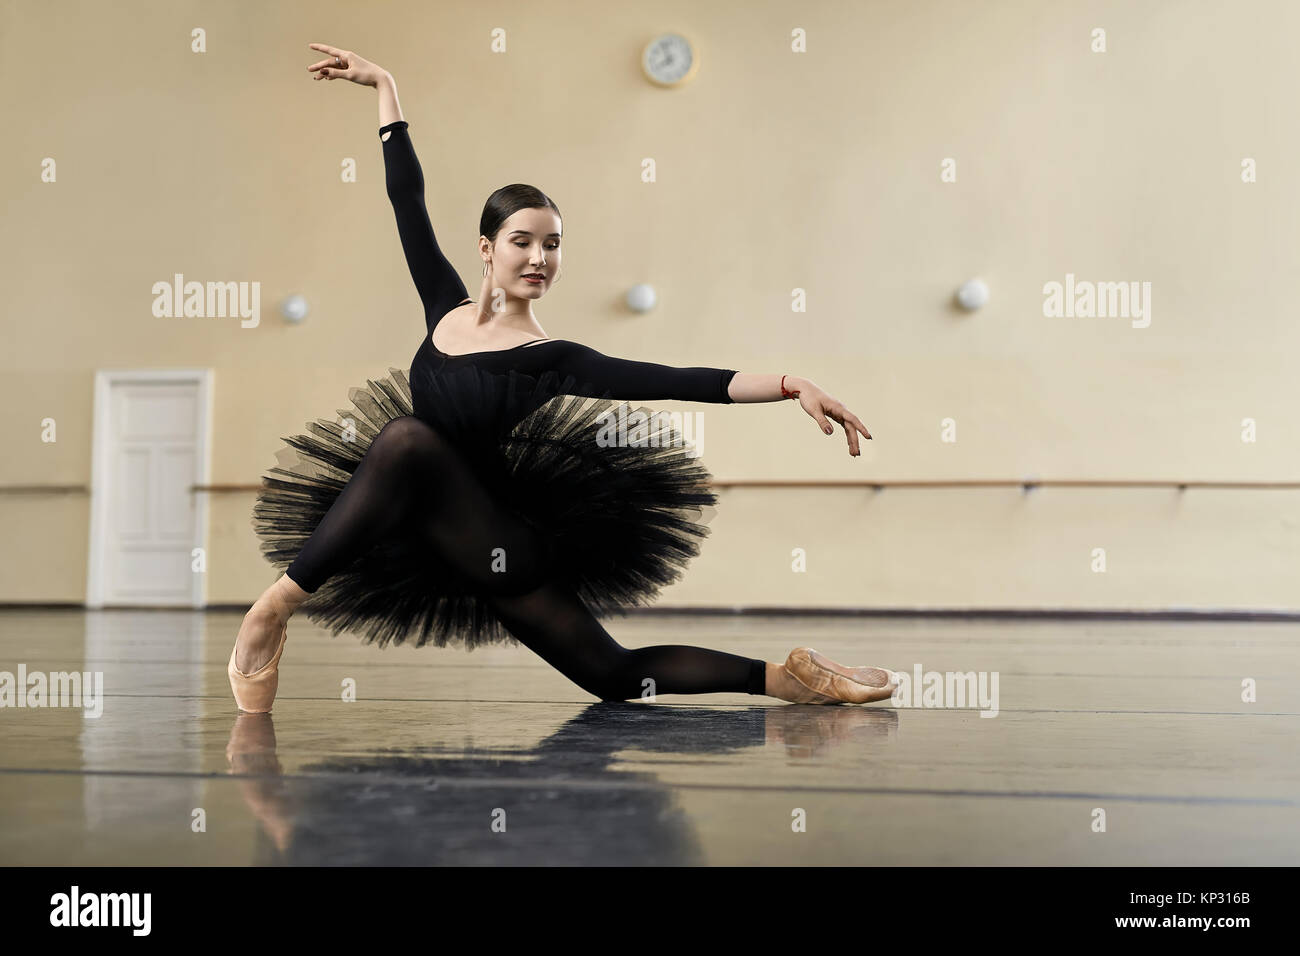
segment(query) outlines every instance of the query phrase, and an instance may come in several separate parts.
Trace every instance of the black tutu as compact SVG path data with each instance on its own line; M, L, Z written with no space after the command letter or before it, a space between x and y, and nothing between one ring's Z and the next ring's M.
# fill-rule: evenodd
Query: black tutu
M348 392L354 408L339 411L340 421L319 420L307 424L308 433L289 437L258 492L252 520L264 556L280 571L287 569L340 493L380 430L393 418L415 414L456 444L500 502L548 536L553 557L551 580L573 589L596 617L603 618L651 603L665 585L677 581L707 535L717 500L710 487L711 476L669 417L610 399L573 394L577 382L549 371L537 377L514 371L493 374L468 365L448 373L428 376L418 367L414 402L410 376L401 370ZM488 599L425 541L402 529L355 557L301 604L300 611L335 635L345 631L364 636L364 643L463 646L518 643L495 616ZM623 413L630 441L610 442L609 424ZM636 430L637 413L649 418Z

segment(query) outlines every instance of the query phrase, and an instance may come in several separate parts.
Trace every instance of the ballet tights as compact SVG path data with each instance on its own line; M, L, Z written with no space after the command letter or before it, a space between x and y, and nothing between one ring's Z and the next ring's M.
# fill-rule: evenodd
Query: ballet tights
M652 694L698 694L716 692L763 694L766 663L719 651L686 645L661 645L635 649L624 648L612 638L573 591L549 582L528 593L516 596L492 596L491 603L500 620L514 636L576 684L603 700L624 700Z
M540 533L494 500L463 455L430 425L411 415L392 419L381 429L341 492L286 572L303 590L313 593L328 579L385 536L414 527L422 538L470 581L486 591L513 593L534 589L545 574L549 554L546 540ZM494 560L504 555L505 570L494 570Z
M629 650L616 643L573 590L549 580L553 557L547 536L496 501L460 451L426 422L412 415L390 420L379 433L344 488L286 572L304 591L313 592L376 541L412 521L423 539L482 592L505 627L517 639L583 689L602 700L624 700L655 694L694 694L720 692L764 694L766 662L709 649L683 645L663 645Z

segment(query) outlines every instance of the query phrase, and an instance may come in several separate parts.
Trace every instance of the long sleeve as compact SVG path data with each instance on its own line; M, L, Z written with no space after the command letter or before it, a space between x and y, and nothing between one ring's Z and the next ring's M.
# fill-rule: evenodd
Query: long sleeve
M732 378L737 374L736 370L707 367L675 367L659 364L611 357L579 343L560 340L552 345L546 359L548 366L562 373L572 374L579 382L593 386L595 390L585 389L578 394L599 395L608 390L613 398L632 401L653 400L677 400L710 403L733 403L727 392ZM535 346L521 350L526 352L541 349Z
M424 307L427 328L430 333L442 317L454 307L469 298L466 287L438 245L427 212L424 195L424 178L409 135L407 121L401 120L380 128L385 166L387 193L393 206L401 241L408 266ZM383 134L392 131L387 140L382 140Z

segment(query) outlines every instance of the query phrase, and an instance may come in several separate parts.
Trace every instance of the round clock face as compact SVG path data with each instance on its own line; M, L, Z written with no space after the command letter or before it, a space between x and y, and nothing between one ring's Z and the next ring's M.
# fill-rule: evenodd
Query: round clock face
M664 84L674 84L682 81L691 70L694 63L694 52L686 39L676 34L667 34L653 40L646 48L643 57L643 65L648 75L658 82Z

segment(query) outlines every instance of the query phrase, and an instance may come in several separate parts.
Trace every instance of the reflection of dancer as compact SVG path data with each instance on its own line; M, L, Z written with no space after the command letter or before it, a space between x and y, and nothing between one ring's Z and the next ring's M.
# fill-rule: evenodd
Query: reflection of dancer
M274 714L237 715L225 754L241 798L270 840L257 842L256 865L604 864L636 860L642 865L693 865L719 862L706 856L694 815L683 811L673 785L644 767L643 755L698 758L714 765L719 758L747 759L755 748L776 747L788 764L825 759L838 747L851 747L855 760L878 762L895 742L899 716L894 708L657 708L615 704L588 706L531 744L515 740L498 750L489 739L440 755L437 743L376 756L345 754L295 762L292 775L285 776L276 752ZM506 810L510 823L504 831L488 827L485 807ZM710 733L685 735L676 732L682 723L707 723ZM839 855L850 859L859 848L851 840L840 844ZM357 812L365 805L383 805L383 817Z
M794 398L830 434L829 418L844 425L851 455L858 455L858 432L871 438L855 415L807 379L704 367L680 368L608 357L577 342L547 339L531 308L558 277L562 223L556 205L536 188L518 184L496 190L482 212L479 252L485 263L480 299L475 303L435 241L424 203L424 182L390 74L351 52L312 43L331 57L310 67L317 79L341 77L378 90L386 184L407 262L424 307L427 331L405 380L402 376L357 392L356 433L325 421L294 440L299 468L272 470L254 513L265 554L287 572L260 597L244 618L227 670L236 701L244 711L267 712L274 698L289 617L300 603L312 618L339 630L365 631L370 641L401 643L416 631L415 643L477 645L518 640L601 700L625 700L651 693L747 692L807 703L863 702L888 698L897 681L885 668L843 667L807 648L795 649L784 665L681 644L627 650L614 641L593 614L645 602L678 576L708 530L688 516L715 502L707 471L673 440L646 447L609 446L583 398L731 403Z
M273 718L264 714L241 714L236 718L226 752L230 773L240 776L239 790L242 797L281 853L289 846L293 836L295 808L282 776L283 769L277 755Z

